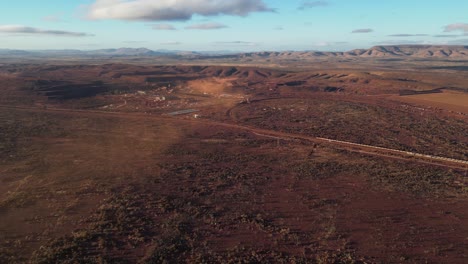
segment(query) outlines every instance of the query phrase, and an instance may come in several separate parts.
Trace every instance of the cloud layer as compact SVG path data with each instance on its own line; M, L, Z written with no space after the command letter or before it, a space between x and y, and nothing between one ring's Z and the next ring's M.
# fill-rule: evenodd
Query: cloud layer
M456 24L451 24L446 26L444 32L449 32L460 31L464 32L465 35L468 36L468 24L466 23L454 23Z
M168 0L95 0L95 2L88 7L88 18L100 20L105 19L130 20L155 21L172 21L176 20L183 21L189 20L193 15L210 16L222 15L245 16L253 12L264 12L273 10L267 7L263 0Z
M444 34L437 34L439 35L435 35L432 37L441 38L456 38L462 36L460 35Z
M177 29L173 26L169 24L158 24L154 25L151 25L152 29L157 30L175 30Z
M26 34L31 35L53 35L58 36L79 37L83 37L92 36L94 35L86 33L78 32L65 31L57 30L48 30L31 27L20 25L0 25L0 33Z
M369 33L373 32L373 29L367 28L365 29L356 29L351 32L353 33Z
M186 29L190 29L207 30L213 30L218 29L227 28L227 26L223 24L217 23L204 23L202 24L197 24L191 25L186 27Z

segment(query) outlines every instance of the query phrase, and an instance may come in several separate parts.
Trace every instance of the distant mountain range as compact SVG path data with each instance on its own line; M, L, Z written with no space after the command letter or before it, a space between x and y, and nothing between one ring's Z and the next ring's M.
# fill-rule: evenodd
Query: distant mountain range
M369 49L359 49L343 52L302 51L264 52L235 53L229 51L207 52L183 51L159 50L154 51L146 48L133 48L103 49L86 51L80 50L22 50L0 49L0 56L15 57L168 57L186 59L221 59L225 58L234 59L253 59L257 58L268 59L295 59L332 58L438 58L461 59L468 59L468 46L455 46L447 45L443 46L425 45L394 45L390 46L375 46Z
M375 46L369 49L359 49L343 52L330 52L310 51L298 52L300 51L286 52L259 52L238 54L239 57L259 57L266 58L264 57L275 58L298 58L296 59L304 58L321 57L354 58L360 57L361 58L382 58L386 57L393 58L443 58L468 59L468 46L450 46L414 45L396 45L392 46Z
M58 57L67 56L117 56L115 57L124 56L140 56L144 57L153 56L158 56L179 55L177 54L186 55L190 55L195 54L194 52L176 51L160 50L162 51L155 51L145 48L121 48L117 49L113 49L85 50L22 50L0 49L0 55L25 56L60 56Z

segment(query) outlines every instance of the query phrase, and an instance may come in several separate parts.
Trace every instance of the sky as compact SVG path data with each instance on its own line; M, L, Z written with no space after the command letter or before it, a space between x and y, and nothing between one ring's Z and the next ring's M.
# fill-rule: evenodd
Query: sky
M415 44L468 45L468 0L326 0L314 1L292 0L73 0L25 0L7 1L0 1L0 49L24 49L28 50L57 49L72 49L89 50L121 47L197 51L268 51L303 50L341 51L378 45Z

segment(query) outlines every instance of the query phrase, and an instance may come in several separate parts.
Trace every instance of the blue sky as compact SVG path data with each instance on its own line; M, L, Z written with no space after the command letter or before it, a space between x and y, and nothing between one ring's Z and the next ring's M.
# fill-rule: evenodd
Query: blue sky
M429 0L332 0L313 1L291 0L79 0L75 1L57 0L18 0L0 2L2 13L0 17L0 48L19 49L93 49L127 47L146 47L152 49L191 50L223 50L246 51L275 50L347 50L389 44L449 44L468 45L468 1L462 0L433 1Z

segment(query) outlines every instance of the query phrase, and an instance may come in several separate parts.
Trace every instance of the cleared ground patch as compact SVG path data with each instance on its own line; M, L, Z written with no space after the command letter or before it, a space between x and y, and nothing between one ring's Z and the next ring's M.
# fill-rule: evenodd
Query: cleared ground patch
M432 107L440 108L452 111L468 114L468 94L460 92L445 91L441 93L424 94L393 97L391 98L404 102L419 104Z

